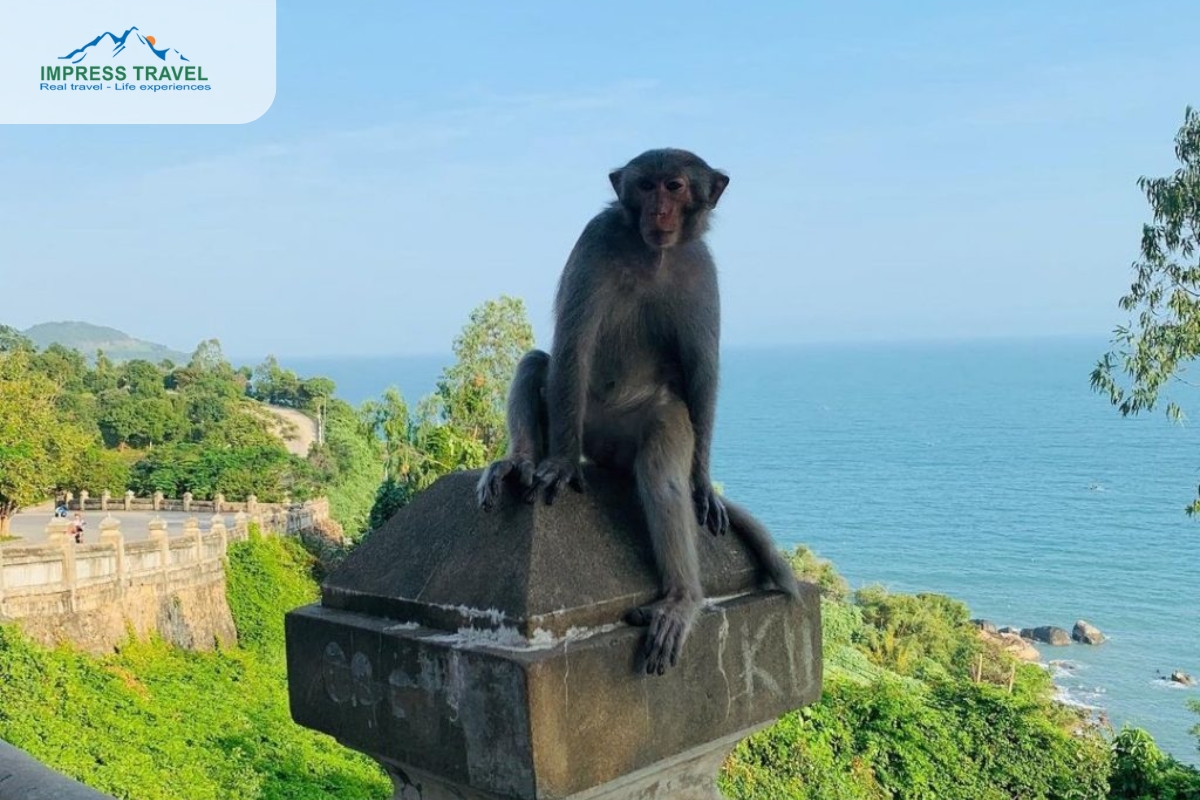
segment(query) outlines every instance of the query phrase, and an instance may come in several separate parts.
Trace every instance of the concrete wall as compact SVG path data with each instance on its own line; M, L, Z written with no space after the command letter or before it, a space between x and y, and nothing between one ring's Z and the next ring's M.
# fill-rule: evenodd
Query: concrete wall
M209 531L202 533L194 516L176 536L169 535L165 523L152 519L147 540L126 542L118 520L110 515L100 523L100 544L76 544L67 531L68 520L54 519L47 528L48 542L35 545L10 544L0 548L0 622L16 621L36 640L50 646L66 640L90 652L106 652L118 645L131 631L142 637L154 631L178 646L210 650L215 644L236 642L236 633L225 596L224 560L229 542L246 539L250 522L258 522L265 532L294 535L310 529L328 516L328 502L321 500L284 507L259 504L254 515L239 510L228 527L224 516L214 515Z

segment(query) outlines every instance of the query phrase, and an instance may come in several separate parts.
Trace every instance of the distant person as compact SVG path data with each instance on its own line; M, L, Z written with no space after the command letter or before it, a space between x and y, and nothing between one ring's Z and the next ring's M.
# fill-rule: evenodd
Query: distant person
M68 510L65 502L61 502L55 509L54 516L64 518L68 515Z
M76 512L70 526L70 531L74 538L76 543L82 543L82 537L84 528L86 524L82 517L81 513Z

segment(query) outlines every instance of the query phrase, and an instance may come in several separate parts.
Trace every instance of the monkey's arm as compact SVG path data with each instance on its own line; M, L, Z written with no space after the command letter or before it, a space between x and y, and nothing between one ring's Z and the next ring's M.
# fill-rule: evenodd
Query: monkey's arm
M710 469L712 440L719 378L719 308L714 279L705 299L695 313L696 325L682 337L680 352L684 378L683 384L684 398L693 425L694 441L692 472L692 483L699 521L715 534L724 534L728 528L728 513L712 486Z
M596 303L596 288L589 285L588 272L573 253L564 272L556 301L556 323L546 387L548 418L548 453L537 469L537 481L544 489L545 500L549 505L565 483L580 491L584 489L581 465L582 449L582 432L592 356L601 304Z

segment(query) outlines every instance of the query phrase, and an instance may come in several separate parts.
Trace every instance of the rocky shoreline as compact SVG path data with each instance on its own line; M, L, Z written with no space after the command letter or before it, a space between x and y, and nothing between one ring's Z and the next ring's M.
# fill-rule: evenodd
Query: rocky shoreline
M1077 621L1070 632L1063 628L1051 625L1022 628L1008 626L998 627L988 619L971 619L971 624L975 626L980 637L1023 662L1032 663L1041 663L1042 657L1035 644L1041 644L1057 647L1079 644L1097 646L1107 641L1107 637L1095 626L1082 619ZM1189 688L1198 686L1197 679L1181 669L1175 669L1168 674L1158 673L1157 679L1163 682ZM1070 663L1062 660L1053 660L1047 664L1051 667Z

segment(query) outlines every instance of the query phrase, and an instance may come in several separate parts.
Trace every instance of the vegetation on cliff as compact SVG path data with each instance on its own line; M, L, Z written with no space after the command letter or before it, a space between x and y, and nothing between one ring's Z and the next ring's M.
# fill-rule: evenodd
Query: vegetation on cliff
M159 640L126 643L117 654L98 659L64 648L48 651L26 640L14 626L0 626L0 738L24 749L48 765L116 797L131 800L230 800L325 800L330 797L360 800L383 800L391 795L390 782L372 761L337 744L333 739L295 725L289 716L283 649L283 614L316 598L312 558L293 540L254 536L248 541L231 545L228 569L228 597L241 640L238 647L203 654L177 649Z
M1017 665L1011 693L1006 682L1013 664L975 635L962 604L944 596L887 594L874 589L850 593L826 566L823 608L826 685L822 700L741 743L727 763L720 782L729 797L741 800L880 800L895 798L986 800L1061 798L1125 800L1198 800L1200 773L1162 754L1147 734L1131 728L1111 738L1101 729L1086 726L1078 713L1053 702L1048 674L1034 665ZM177 650L159 641L129 642L113 655L98 660L65 648L49 651L32 644L10 626L0 626L0 737L25 749L49 765L119 798L154 800L178 797L381 800L391 795L388 781L370 760L289 721L284 656L283 614L317 597L313 559L293 540L255 536L230 548L227 592L239 632L240 646L206 654ZM977 683L969 667L982 656L987 665ZM798 562L818 563L802 551Z
M1076 710L1054 702L1052 681L1041 666L1017 663L975 632L965 604L946 596L890 594L874 586L851 593L832 567L801 547L792 557L797 570L822 586L825 682L821 703L785 716L778 724L742 742L727 762L721 782L729 797L739 800L889 800L893 798L985 800L1200 800L1200 772L1161 753L1146 732L1129 728L1112 737Z

